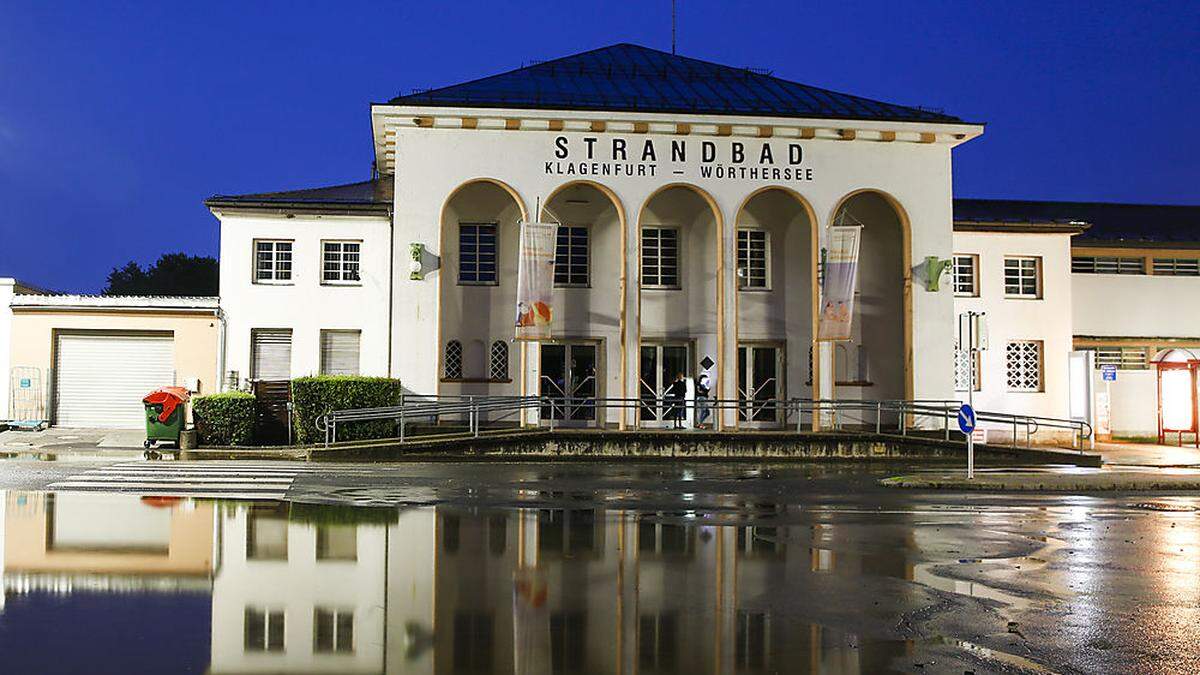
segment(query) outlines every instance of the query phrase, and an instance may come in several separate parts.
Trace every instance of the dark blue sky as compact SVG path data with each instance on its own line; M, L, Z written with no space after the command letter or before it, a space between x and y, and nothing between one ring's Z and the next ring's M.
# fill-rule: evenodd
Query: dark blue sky
M0 274L65 291L97 291L111 268L132 258L145 263L168 251L216 254L217 223L200 202L210 194L255 192L367 179L371 152L368 104L412 89L453 83L618 41L670 49L670 1L386 3L115 2L57 3L5 1L0 8ZM955 151L955 192L959 196L1200 204L1200 127L1200 2L837 2L680 0L679 53L727 64L771 68L777 76L893 102L934 107L989 126L985 135Z

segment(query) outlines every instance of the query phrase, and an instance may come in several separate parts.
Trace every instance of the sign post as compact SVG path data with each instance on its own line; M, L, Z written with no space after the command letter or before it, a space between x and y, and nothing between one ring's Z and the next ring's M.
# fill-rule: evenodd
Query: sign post
M958 425L966 437L967 449L967 479L974 480L974 440L973 433L977 424L976 414L973 407L973 394L976 383L976 366L979 352L987 348L988 342L984 312L969 311L959 315L958 348L968 353L967 372L968 370L967 403L961 406L958 412Z

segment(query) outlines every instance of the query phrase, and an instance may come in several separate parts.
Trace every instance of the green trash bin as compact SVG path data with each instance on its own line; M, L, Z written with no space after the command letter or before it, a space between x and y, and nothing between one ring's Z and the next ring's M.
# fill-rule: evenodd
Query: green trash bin
M179 387L166 387L150 393L143 399L146 422L146 439L143 447L149 449L154 443L165 442L173 443L178 449L181 432L184 426L186 404L190 395L187 390Z

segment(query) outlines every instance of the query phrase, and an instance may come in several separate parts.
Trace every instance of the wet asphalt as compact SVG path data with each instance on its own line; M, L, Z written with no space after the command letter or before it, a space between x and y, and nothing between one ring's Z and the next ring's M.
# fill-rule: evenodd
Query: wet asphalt
M945 471L947 467L851 463L840 464L682 463L506 462L437 462L369 465L323 465L318 472L298 475L287 494L287 501L364 507L466 509L472 512L536 508L591 508L642 514L646 518L688 525L768 527L786 530L792 542L809 548L815 562L826 552L833 561L826 575L781 576L775 590L760 599L786 627L818 625L843 632L881 653L880 669L904 672L1048 672L1101 673L1200 672L1200 498L1184 494L1001 494L895 490L878 486L880 477L921 470ZM0 490L40 490L58 480L111 463L106 460L48 461L8 460L0 463Z

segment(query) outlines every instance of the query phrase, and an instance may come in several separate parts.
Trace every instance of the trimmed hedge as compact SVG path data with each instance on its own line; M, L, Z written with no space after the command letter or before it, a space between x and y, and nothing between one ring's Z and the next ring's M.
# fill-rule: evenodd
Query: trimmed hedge
M402 391L400 380L380 377L348 376L314 376L298 378L292 381L292 398L294 414L294 437L297 444L311 444L324 441L324 434L316 428L315 421L317 417L331 411L350 409L384 407L399 405ZM348 423L338 428L338 440L354 440L392 438L396 435L396 424L390 420Z
M242 392L227 392L193 398L192 403L193 415L200 445L214 446L247 446L253 443L256 420L256 400L253 394Z

